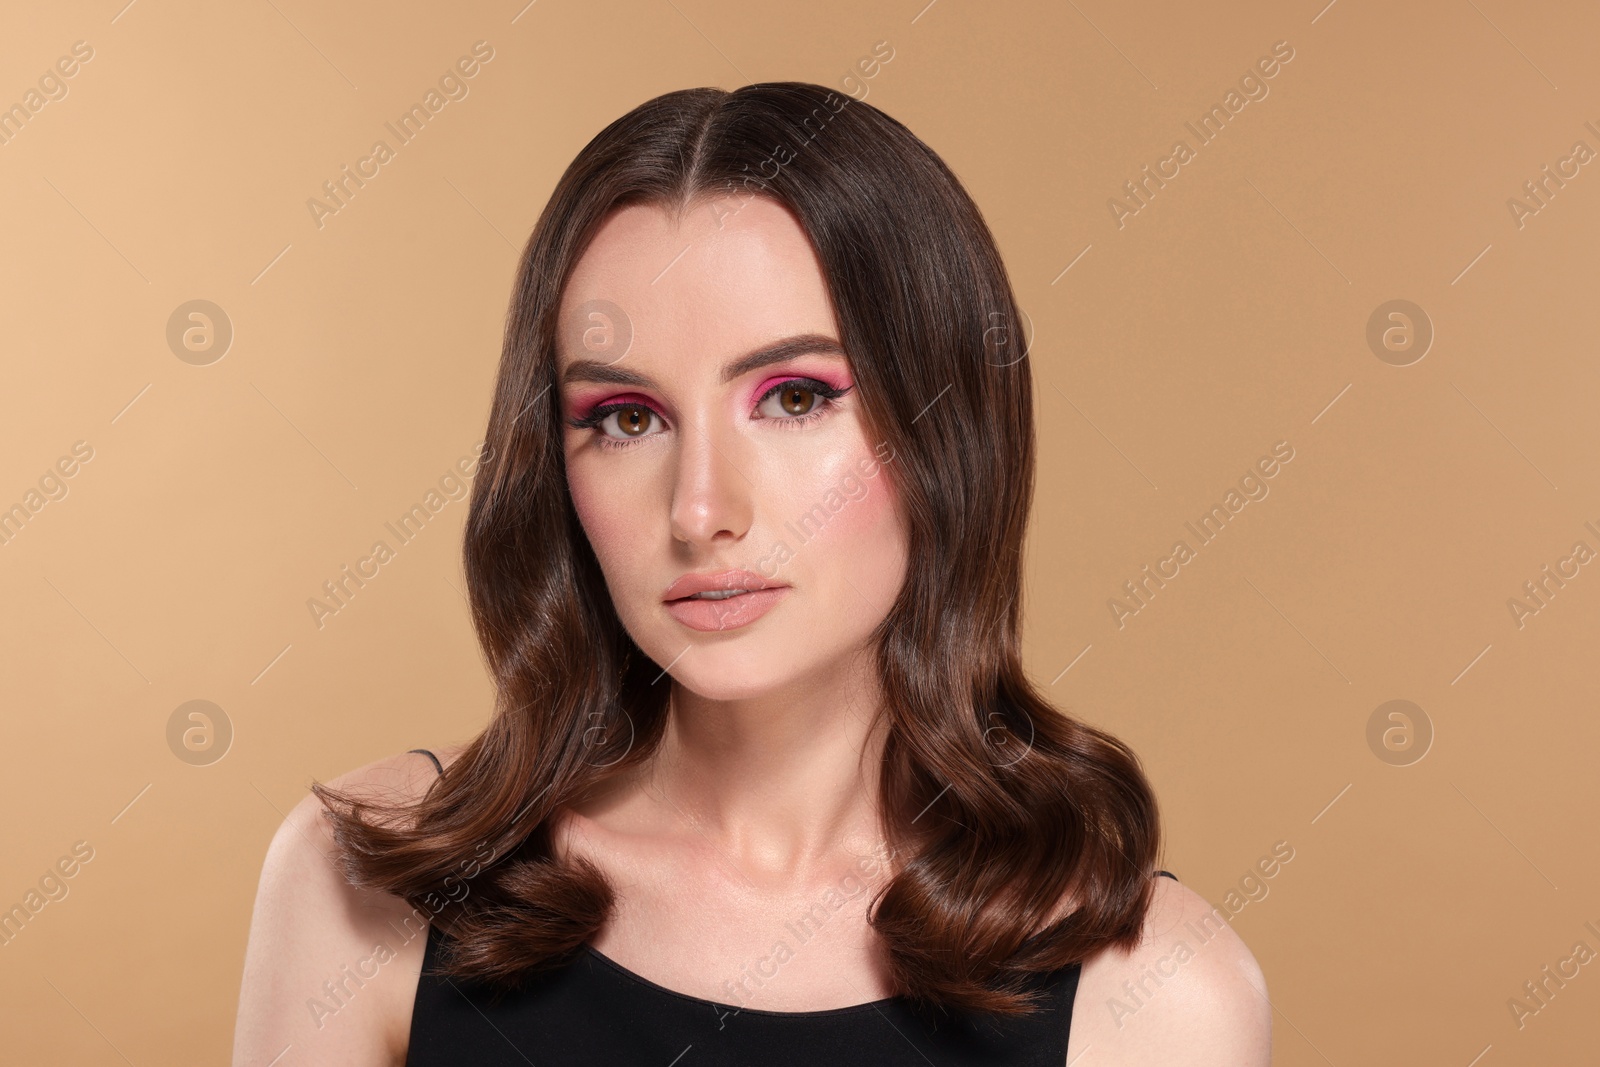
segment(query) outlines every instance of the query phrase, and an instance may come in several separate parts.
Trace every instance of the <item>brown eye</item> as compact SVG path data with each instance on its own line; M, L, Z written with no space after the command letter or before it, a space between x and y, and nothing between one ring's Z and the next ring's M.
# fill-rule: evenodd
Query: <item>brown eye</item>
M606 415L599 423L599 427L605 435L614 439L638 438L652 433L652 423L657 417L653 410L643 405L631 405L618 408ZM617 430L611 429L614 423Z
M636 436L645 432L648 427L651 414L649 410L642 407L626 408L618 413L619 428L625 433L631 436Z
M786 387L779 394L780 403L784 410L793 415L803 415L810 411L816 401L816 394L806 389L798 387Z
M756 410L759 417L786 422L802 423L813 417L823 414L830 400L844 395L849 390L840 390L808 378L797 378L779 383L763 393Z

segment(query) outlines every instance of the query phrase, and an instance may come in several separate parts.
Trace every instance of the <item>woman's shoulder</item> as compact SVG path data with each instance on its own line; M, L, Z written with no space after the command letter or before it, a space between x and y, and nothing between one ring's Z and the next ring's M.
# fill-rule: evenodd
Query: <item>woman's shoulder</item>
M425 938L407 935L417 924L402 921L415 910L399 896L354 886L344 875L331 823L318 796L309 792L283 817L266 850L254 903L234 1040L234 1063L266 1063L292 1045L300 1062L336 1062L375 1067L402 1062ZM403 803L420 798L440 774L427 754L401 752L365 764L328 781L327 785L356 799ZM432 749L441 764L448 767L465 746Z
M301 884L301 878L311 877L310 886L323 889L355 889L340 875L337 888L322 875L337 873L337 848L331 823L321 799L309 790L287 814L273 836L263 866L263 885L271 875L283 880L286 887ZM464 745L428 749L414 749L377 759L326 781L325 785L353 799L390 804L407 804L419 800L442 773L464 751Z
M465 744L441 747L415 748L384 757L351 770L328 781L327 786L359 796L389 800L418 800L446 768L457 759L465 749ZM320 807L315 796L310 794L300 802L309 807Z
M1110 1067L1157 1062L1182 1062L1202 1067L1266 1067L1270 1062L1272 1012L1262 972L1252 953L1230 925L1228 913L1213 907L1203 896L1174 878L1154 875L1153 898L1146 915L1139 943L1130 951L1107 949L1083 963L1075 1004L1068 1060L1093 1044L1097 1063Z
M390 804L406 804L420 799L439 776L464 751L464 745L429 749L412 749L375 760L328 780L325 785L352 798ZM278 829L267 854L267 865L315 866L313 854L294 846L303 841L315 843L319 852L327 853L335 847L331 826L322 801L309 790L290 811Z

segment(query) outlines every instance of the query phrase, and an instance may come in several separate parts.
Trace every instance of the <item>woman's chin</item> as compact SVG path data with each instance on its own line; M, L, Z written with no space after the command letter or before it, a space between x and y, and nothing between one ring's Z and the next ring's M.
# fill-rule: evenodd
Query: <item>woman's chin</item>
M766 677L750 676L743 678L731 678L726 675L709 677L700 672L680 672L674 669L673 679L679 686L703 700L722 702L749 701L773 695L785 689L783 683Z
M735 648L732 643L710 644L693 643L681 650L674 663L669 655L665 662L671 663L668 673L679 686L705 700L732 701L755 699L793 690L798 681L794 656L781 656L782 648L769 647L765 649Z

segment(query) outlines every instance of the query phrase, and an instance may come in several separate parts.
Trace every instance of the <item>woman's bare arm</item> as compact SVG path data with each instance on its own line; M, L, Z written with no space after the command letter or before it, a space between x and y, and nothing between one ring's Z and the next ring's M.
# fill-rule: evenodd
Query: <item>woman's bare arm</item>
M308 793L276 831L266 854L253 912L234 1039L233 1067L301 1067L324 1064L345 1067L397 1067L404 1062L412 1009L426 940L427 916L393 895L357 889L346 882L333 861L336 850L320 801ZM432 763L421 754L402 754L374 762L328 783L364 795L415 798L437 777Z
M1148 1067L1181 1062L1189 1067L1270 1067L1272 1014L1263 974L1250 951L1224 918L1193 889L1159 875L1141 942L1132 952L1104 951L1084 965L1074 1006L1067 1062L1074 1067Z

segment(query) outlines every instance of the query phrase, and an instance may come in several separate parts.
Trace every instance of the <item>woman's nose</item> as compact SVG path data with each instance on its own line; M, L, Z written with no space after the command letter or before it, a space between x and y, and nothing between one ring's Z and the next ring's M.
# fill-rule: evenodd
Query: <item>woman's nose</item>
M739 456L739 445L730 434L720 434L698 422L681 428L677 454L677 466L671 510L672 533L677 540L696 546L710 546L719 539L737 542L748 532L753 517L752 484L744 469L747 465Z

